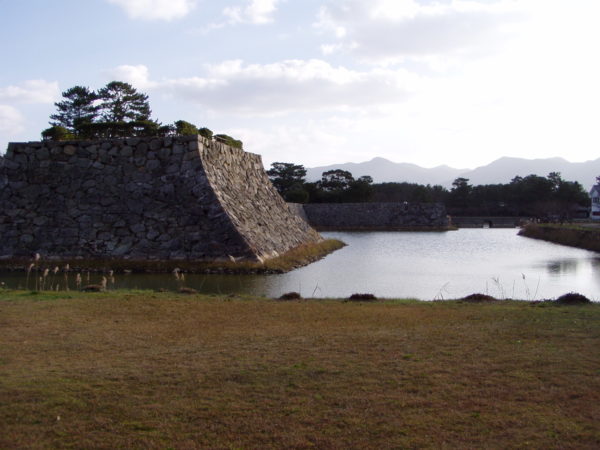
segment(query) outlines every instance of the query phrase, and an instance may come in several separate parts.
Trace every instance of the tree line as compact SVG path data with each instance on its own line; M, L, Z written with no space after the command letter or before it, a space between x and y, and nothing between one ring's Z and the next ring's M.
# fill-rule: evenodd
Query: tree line
M209 128L197 126L184 120L178 120L171 124L163 124L151 118L151 109L147 95L138 91L128 83L113 80L96 92L84 86L74 86L61 93L63 100L55 103L56 112L50 116L50 127L41 132L43 140L68 140L152 136L197 135L217 140L238 148L243 148L243 142L225 134L214 134Z
M440 185L423 185L415 183L399 182L374 183L371 176L362 176L356 180L350 172L339 169L323 172L321 180L314 182L306 182L306 169L301 165L291 163L275 162L267 172L274 186L286 201L303 203L348 202L437 202L444 203L449 214L460 216L523 216L573 218L590 205L589 195L577 181L565 181L558 172L552 172L546 177L531 175L524 177L516 176L507 184L471 185L468 178L456 178L450 190Z

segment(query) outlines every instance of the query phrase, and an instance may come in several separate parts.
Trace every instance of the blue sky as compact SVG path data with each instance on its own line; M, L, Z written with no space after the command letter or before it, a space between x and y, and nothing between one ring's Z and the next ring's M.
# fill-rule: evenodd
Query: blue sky
M265 0L0 0L0 152L9 141L37 140L63 90L78 84L98 89L113 80L127 81L149 96L154 118L166 123L182 119L243 140L246 151L261 154L266 167L273 161L295 162L309 167L350 161L359 162L379 156L398 162L410 162L429 167L445 164L460 168L473 168L503 156L539 158L560 156L572 162L600 158L600 26L600 2L593 0Z

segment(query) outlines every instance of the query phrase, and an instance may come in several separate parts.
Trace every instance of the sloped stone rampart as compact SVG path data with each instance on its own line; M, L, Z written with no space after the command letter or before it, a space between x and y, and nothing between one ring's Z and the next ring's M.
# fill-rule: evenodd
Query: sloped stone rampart
M317 233L290 212L268 181L259 156L216 142L194 137L137 138L90 141L11 143L0 165L0 258L30 257L34 252L52 258L190 259L204 261L226 259L230 257L254 260L277 255L303 243L321 240Z
M316 242L322 238L303 220L291 211L285 202L273 187L265 172L259 155L244 152L218 142L212 142L211 146L201 148L200 152L207 178L220 204L225 210L234 226L246 240L252 252L264 258L274 257L306 242Z
M324 203L322 204L304 204L304 210L309 224L319 230L390 230L413 229L445 229L449 224L444 205L439 203Z

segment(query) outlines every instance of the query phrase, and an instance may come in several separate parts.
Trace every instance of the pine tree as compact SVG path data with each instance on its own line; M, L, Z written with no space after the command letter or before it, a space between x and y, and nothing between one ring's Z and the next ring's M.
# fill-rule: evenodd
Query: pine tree
M98 96L101 101L100 111L103 121L108 122L149 121L151 113L147 95L139 92L128 83L117 81L112 81L103 88L99 90Z
M81 126L93 122L97 115L98 111L98 107L95 103L97 96L95 92L86 87L80 86L75 86L62 93L63 101L54 103L57 109L57 113L50 116L51 121L50 124L56 127L63 127L72 133L76 135L80 134Z

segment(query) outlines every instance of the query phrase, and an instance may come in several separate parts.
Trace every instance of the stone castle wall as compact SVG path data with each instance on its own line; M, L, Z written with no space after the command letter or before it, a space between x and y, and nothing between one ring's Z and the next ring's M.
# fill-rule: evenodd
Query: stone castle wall
M449 223L444 205L437 203L325 203L321 204L303 204L308 223L317 229L324 230L388 230L440 228L448 227Z
M291 212L268 181L260 157L198 136L189 137L137 138L89 141L11 143L0 165L0 258L28 257L37 252L46 257L66 258L187 259L209 261L232 257L254 260L276 256L304 243L320 241L320 236L303 221Z

